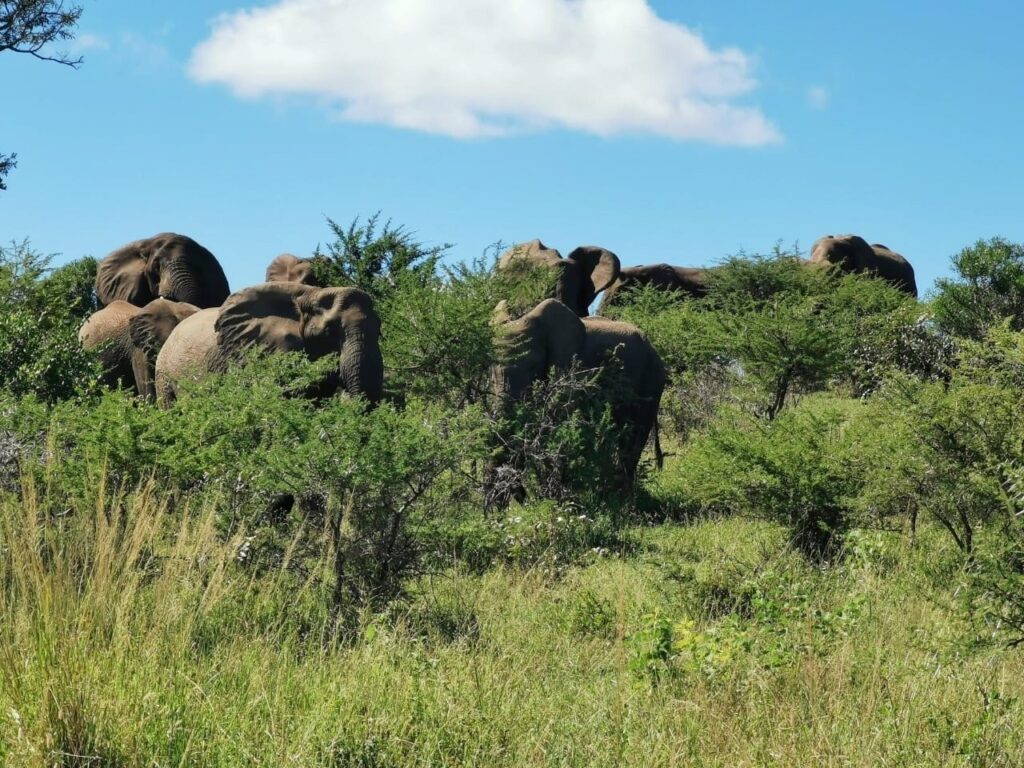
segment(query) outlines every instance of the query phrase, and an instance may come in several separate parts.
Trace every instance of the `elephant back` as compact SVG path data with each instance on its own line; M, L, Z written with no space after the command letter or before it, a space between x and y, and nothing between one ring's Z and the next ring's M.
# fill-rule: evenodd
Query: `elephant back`
M79 340L85 349L94 349L118 337L127 342L127 328L130 320L143 310L125 301L117 300L93 313L85 320L78 333Z
M218 346L227 357L234 357L253 347L261 347L269 351L298 351L304 348L301 329L302 319L297 302L302 297L316 289L297 283L265 283L241 290L228 297L220 311L215 325Z
M518 262L534 266L556 266L563 260L559 251L546 245L538 239L515 245L501 254L498 261L498 267L503 270L511 268Z
M590 317L582 319L586 333L583 347L582 358L585 365L595 367L600 366L612 357L619 360L627 374L644 370L649 365L652 354L656 355L653 346L642 331L633 324L602 317Z
M178 382L189 377L197 377L215 369L218 361L215 324L220 309L211 308L198 311L181 321L172 331L161 348L155 362L155 372L156 394L159 401L165 405L174 399Z
M320 285L314 274L312 261L308 259L302 259L290 253L286 253L278 256L268 265L265 278L266 282L292 282L316 287Z
M914 269L910 262L905 257L882 244L872 244L872 249L876 257L876 270L879 276L884 278L899 288L916 298L918 294Z
M863 271L873 259L874 253L871 247L864 238L853 234L846 235L827 235L817 240L812 247L810 259L811 263L824 265L831 264L838 265L848 271Z

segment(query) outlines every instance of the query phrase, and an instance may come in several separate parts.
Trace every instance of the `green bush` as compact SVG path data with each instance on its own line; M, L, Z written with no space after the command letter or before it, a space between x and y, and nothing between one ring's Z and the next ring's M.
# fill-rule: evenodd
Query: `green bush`
M1009 318L1013 330L1024 330L1024 245L997 238L980 240L951 257L955 278L938 278L933 306L938 321L943 328L957 336L980 340L990 328Z
M423 285L434 284L439 262L450 245L428 247L418 242L412 233L388 220L381 227L379 211L361 225L357 216L346 229L328 217L327 222L334 238L322 251L319 244L313 256L313 272L323 286L355 286L365 291L376 301L382 301L395 290L398 281L412 279Z
M386 389L391 396L400 401L409 397L418 397L455 406L485 401L490 388L490 368L494 361L494 329L491 323L491 312L501 297L501 288L490 265L482 259L470 265L461 265L446 271L444 276L426 283L416 277L398 277L394 290L378 306L384 328L382 347L386 373Z
M1004 520L1012 508L1008 495L1007 469L1024 458L1024 334L1003 327L994 329L980 342L961 341L958 364L951 371L948 381L928 382L896 376L879 395L889 433L906 435L905 448L897 453L893 470L880 476L880 483L899 490L898 501L914 515L922 509L946 530L960 549L969 554L973 551L975 529L990 522Z
M114 495L151 481L180 499L175 507L179 514L205 500L216 505L218 526L226 537L243 532L250 537L244 559L258 567L276 567L287 560L302 572L332 580L336 605L363 605L392 597L415 569L421 553L420 529L459 497L473 498L474 478L466 469L485 455L485 420L477 407L453 411L412 398L401 411L389 403L368 411L362 401L339 397L319 404L288 393L302 391L304 378L316 378L318 366L297 355L274 355L187 386L170 409L161 410L121 392L109 392L87 403L70 401L59 404L48 414L26 400L13 427L15 435L34 444L34 465L39 484L51 488L46 507L53 511L88 508L101 488ZM282 493L299 500L295 509L274 507Z
M632 301L617 310L617 316L641 326L661 355L673 381L674 391L670 391L669 412L673 410L672 400L704 400L711 409L724 400L723 379L731 379L732 391L750 410L771 421L794 397L839 385L860 393L878 384L890 370L903 368L929 376L944 363L932 354L942 345L921 329L921 313L912 299L880 280L810 268L792 254L779 250L772 256L738 256L715 268L707 297L684 300L652 288L632 292ZM705 424L708 418L675 406L683 428ZM717 390L718 397L706 397Z
M98 387L100 370L94 356L83 352L76 337L83 320L97 308L92 290L97 262L90 258L79 260L58 269L51 269L52 257L35 252L25 240L0 249L0 355L0 388L16 395L34 394L44 401L53 402L93 391Z
M880 525L897 514L893 509L869 503L863 498L873 486L873 474L889 453L906 448L897 442L903 435L889 432L882 413L868 403L825 395L807 398L769 423L755 419L736 409L725 409L704 433L690 440L672 473L663 480L661 491L684 512L700 514L746 514L783 523L790 531L792 543L815 562L834 560L840 553L846 532L854 527Z

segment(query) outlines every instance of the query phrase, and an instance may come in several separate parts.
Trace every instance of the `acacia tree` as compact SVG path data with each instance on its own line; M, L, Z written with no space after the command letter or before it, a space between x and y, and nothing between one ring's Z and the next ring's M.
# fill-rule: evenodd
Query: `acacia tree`
M9 51L28 54L41 60L54 62L76 68L82 63L82 57L72 57L64 51L50 51L48 47L52 43L74 39L74 31L83 10L79 4L67 4L62 0L0 0L0 52ZM16 167L16 154L0 154L0 190L6 190L5 180L8 173Z

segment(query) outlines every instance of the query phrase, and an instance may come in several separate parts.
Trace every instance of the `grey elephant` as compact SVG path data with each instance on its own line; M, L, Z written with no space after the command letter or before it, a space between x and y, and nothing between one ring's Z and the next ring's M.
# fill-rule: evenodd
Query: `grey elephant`
M650 286L666 291L675 291L688 298L702 298L708 294L710 286L710 278L713 273L711 269L674 266L663 263L658 264L642 265L621 269L618 279L604 292L597 314L602 315L621 298L621 293L635 287Z
M203 310L185 320L174 330L161 350L156 362L157 397L164 405L174 400L181 382L187 378L225 370L230 362L240 360L247 349L258 348L268 351L301 351L313 361L329 355L337 355L338 365L316 394L329 395L339 390L364 398L374 406L383 395L383 363L379 345L380 323L369 294L355 288L317 288L296 283L270 282L244 289L230 296L221 308Z
M118 299L92 314L80 328L79 339L84 349L98 349L106 384L131 390L151 400L154 396L154 367L158 352L174 328L186 318L198 311L197 306L158 298L141 308Z
M290 253L280 255L273 260L267 268L265 282L290 282L319 287L320 283L315 277L312 260L300 258Z
M811 250L810 263L820 265L834 265L846 272L871 274L883 279L916 298L918 294L913 266L903 256L880 244L872 245L858 235L826 235L815 242Z
M211 252L189 237L173 233L163 233L156 236L132 242L112 252L99 263L95 284L97 297L103 306L119 299L141 307L158 298L188 303L201 308L220 306L230 293L228 283L220 264Z
M499 257L498 268L503 271L512 270L516 264L524 264L531 267L552 269L554 276L554 285L550 292L550 297L561 301L580 317L588 317L589 307L599 293L609 287L617 278L621 269L618 257L610 251L596 246L582 246L575 249L564 259L556 249L548 247L536 239L529 242L517 245L507 250Z
M641 455L651 432L655 430L660 401L666 382L666 372L660 356L643 333L635 325L600 317L580 318L562 302L548 298L517 320L498 320L504 354L492 371L495 393L507 407L524 397L534 382L544 379L552 369L558 372L566 371L576 360L588 369L600 367L614 357L620 362L629 395L614 407L613 417L617 425L624 428L621 456L626 487L632 487ZM661 450L655 445L659 463Z

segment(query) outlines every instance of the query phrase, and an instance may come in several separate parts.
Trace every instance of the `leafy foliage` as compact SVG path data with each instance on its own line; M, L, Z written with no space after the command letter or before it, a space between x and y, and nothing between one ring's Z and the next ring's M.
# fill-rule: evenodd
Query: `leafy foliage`
M10 172L17 167L17 153L6 154L0 154L0 191L4 191L7 189L6 182L6 178Z
M922 315L912 300L880 280L810 268L794 254L778 249L771 256L738 256L715 268L708 297L684 301L650 287L633 293L633 302L618 309L617 315L645 329L661 354L675 383L703 382L729 372L749 409L770 421L794 398L842 382L861 390L874 385L892 368L938 366L941 362L930 357L933 346L909 343ZM676 390L679 397L690 397L689 389Z
M952 265L957 277L936 280L937 291L933 304L937 320L946 330L954 335L978 340L984 336L988 329L1008 318L1013 330L1024 330L1024 245L1010 242L1002 238L978 241L952 257Z
M50 268L52 257L35 252L25 240L0 249L0 303L5 308L0 317L0 388L16 395L33 394L46 401L51 402L91 391L96 387L100 375L95 360L81 350L76 336L81 323L96 307L92 289L97 263L92 259L82 259L55 270Z
M592 502L614 495L624 487L619 446L620 432L611 418L617 391L608 385L607 377L616 375L614 370L589 369L576 364L566 371L534 383L525 398L505 408L494 431L498 444L489 472L487 504L503 508L512 499L538 498L569 502L579 501Z
M357 216L346 228L328 217L327 223L335 239L326 245L325 251L317 247L313 261L314 273L322 285L353 286L365 291L376 301L384 300L397 289L399 281L411 280L422 285L436 285L438 263L450 245L427 247L416 241L413 234L387 220L381 227L379 211L361 225Z
M471 264L445 270L443 278L426 282L414 275L399 277L392 292L377 306L385 329L382 345L388 391L400 401L408 397L421 397L454 405L481 402L487 394L490 367L494 360L494 330L490 320L491 311L500 298L500 284L495 278L492 266L483 258Z

